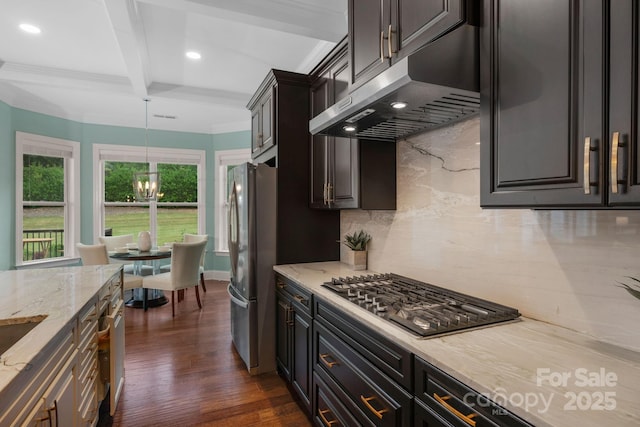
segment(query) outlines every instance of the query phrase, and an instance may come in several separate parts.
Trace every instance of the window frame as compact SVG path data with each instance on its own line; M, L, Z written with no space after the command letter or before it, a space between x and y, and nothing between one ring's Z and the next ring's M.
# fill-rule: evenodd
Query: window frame
M153 147L148 153L144 146L111 145L103 144L93 144L93 210L94 214L93 235L95 240L104 233L105 221L104 178L105 162L109 161L118 162L135 162L144 163L148 161L150 172L156 172L158 164L188 164L197 166L198 183L197 198L198 234L206 234L206 151L196 149L181 149ZM152 202L131 202L143 206L149 206L151 241L156 243L157 235L157 206L176 206L176 203L151 201ZM113 206L119 203L109 203ZM193 205L191 202L185 205Z
M251 148L236 149L220 150L215 152L216 177L215 210L214 216L215 224L215 251L216 255L228 256L229 253L226 236L227 230L227 211L228 201L226 200L227 186L227 167L231 165L236 165L251 161Z
M75 141L16 131L16 180L15 261L15 267L44 266L64 265L77 258L75 246L79 240L81 227L80 206L80 143ZM60 206L64 209L64 243L65 251L64 256L34 260L23 260L22 239L24 226L23 215L24 202L23 197L23 179L24 175L23 164L25 154L64 158L64 202L44 202L43 205Z

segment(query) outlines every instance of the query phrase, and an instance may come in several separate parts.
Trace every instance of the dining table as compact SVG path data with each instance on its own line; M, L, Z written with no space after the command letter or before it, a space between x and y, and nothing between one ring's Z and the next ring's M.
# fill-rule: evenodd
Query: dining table
M160 270L159 260L171 258L171 251L162 251L155 249L148 251L140 251L136 249L130 249L125 252L111 251L108 253L110 258L121 261L133 261L133 273L142 276L142 266L147 262L151 262L153 269L153 274L158 274ZM124 304L134 308L142 308L146 311L150 307L157 307L166 304L168 300L161 289L136 288L132 290L132 298Z

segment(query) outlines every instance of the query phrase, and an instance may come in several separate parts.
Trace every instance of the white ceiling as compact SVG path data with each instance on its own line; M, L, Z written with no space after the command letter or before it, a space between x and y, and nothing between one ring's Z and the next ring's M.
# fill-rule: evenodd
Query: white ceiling
M0 0L0 99L11 106L80 122L132 127L145 127L145 108L143 99L149 98L149 128L206 133L217 133L250 129L250 115L245 105L271 68L307 73L347 32L345 0ZM20 23L31 23L41 28L41 35L27 34L19 29ZM203 58L196 62L185 57L186 50L198 50ZM176 116L171 119L155 116Z

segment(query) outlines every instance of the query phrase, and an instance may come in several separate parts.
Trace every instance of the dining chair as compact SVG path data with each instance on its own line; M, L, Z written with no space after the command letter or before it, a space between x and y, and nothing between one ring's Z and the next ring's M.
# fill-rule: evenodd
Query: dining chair
M105 265L110 263L107 248L105 244L99 244L89 245L78 243L76 246L82 260L82 265ZM123 289L126 290L138 288L142 288L143 282L142 277L126 273L122 276L124 277Z
M99 236L98 238L99 242L106 245L107 251L114 251L120 247L125 247L129 243L134 243L134 234L124 234L126 235L108 236ZM134 268L133 264L111 259L110 263L119 263L124 264L124 272L128 274L134 274ZM154 268L150 265L141 265L141 276L154 274Z
M204 241L208 241L208 234L193 234L185 233L183 236L183 243L199 242ZM207 292L204 279L204 269L205 255L206 251L203 251L200 261L200 265L199 269L200 275L200 283L202 288L204 292ZM161 272L168 272L171 268L171 264L167 264L160 267Z
M174 243L171 258L171 268L169 272L143 277L143 288L158 289L166 291L171 291L172 316L175 316L175 291L180 291L191 287L195 287L196 298L199 308L202 309L198 288L200 277L200 260L205 249L207 241L187 243Z

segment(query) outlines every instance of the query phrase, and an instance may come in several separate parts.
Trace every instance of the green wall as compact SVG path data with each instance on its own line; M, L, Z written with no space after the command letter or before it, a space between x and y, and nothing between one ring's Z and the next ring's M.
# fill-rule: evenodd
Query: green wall
M15 241L15 132L20 131L52 137L77 141L81 143L81 241L86 242L94 241L93 230L92 192L93 186L93 144L135 145L144 146L144 129L88 124L84 124L12 107L0 101L0 145L3 154L0 158L0 217L4 245L0 245L0 270L14 269L15 249L11 243ZM206 270L228 271L229 266L228 256L218 256L213 253L215 190L215 151L222 150L244 148L250 147L250 131L244 131L219 134L210 134L149 130L148 138L150 147L177 148L205 150L206 154L206 231L211 237L206 258Z

